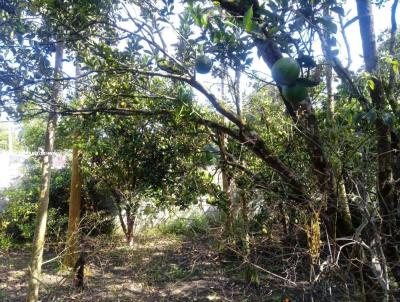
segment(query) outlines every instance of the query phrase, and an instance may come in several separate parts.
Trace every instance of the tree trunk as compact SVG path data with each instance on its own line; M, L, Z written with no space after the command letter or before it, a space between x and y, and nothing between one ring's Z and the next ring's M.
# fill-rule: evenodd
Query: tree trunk
M333 96L332 81L333 79L332 66L328 64L327 63L325 73L326 79L327 101L328 118L333 121L334 117L335 105ZM329 7L327 2L324 6L324 17L325 17L329 18L330 16ZM326 28L325 27L324 33L325 39L328 41L330 37L330 33L328 29ZM328 48L327 50L329 54L331 52L331 48L329 42L327 46Z
M239 196L241 204L241 211L243 223L243 231L242 235L243 247L243 255L245 256L246 260L250 260L248 258L250 255L250 245L249 224L249 211L248 202L245 193L242 189L239 189Z
M81 161L81 155L82 155L77 146L73 146L73 153L71 171L70 193L69 204L69 211L68 226L66 242L66 255L64 259L64 266L71 268L73 268L77 260L77 250L79 230L80 217L81 205L81 186L82 184L80 167ZM79 80L77 79L75 83L75 95L76 99L79 99ZM75 63L76 70L75 74L78 79L81 73L81 72L79 63ZM74 137L78 137L77 132Z
M78 256L77 252L79 229L80 218L81 202L81 176L80 169L81 155L78 149L78 147L74 146L73 151L71 180L70 187L69 212L68 225L66 245L66 255L64 261L64 266L72 268L75 264Z
M126 241L128 246L133 246L133 229L135 222L136 213L135 208L131 208L130 204L129 206L126 207L126 224L127 228L125 236L126 237Z
M342 218L338 221L338 225L336 227L335 225L336 233L342 234L341 233L349 234L352 228L352 223L350 210L344 181L342 173L338 169L334 169L335 171L335 182L337 182L337 210L339 214ZM329 122L334 122L335 118L335 102L333 94L333 89L332 85L333 79L333 69L331 65L327 63L325 73L326 81L327 103L327 114ZM325 17L330 18L330 14L329 7L328 3L325 3L323 11ZM326 41L327 41L331 38L331 34L328 28L324 28L324 32L323 34ZM325 52L330 56L331 52L331 47L329 43L327 43ZM336 136L333 141L334 147L336 149L338 142ZM339 230L344 226L340 225L343 221L345 227L348 231L344 230L344 231Z
M233 202L231 189L232 179L228 172L227 165L227 157L225 147L227 139L226 134L222 133L217 133L218 146L222 160L221 172L222 180L222 188L227 197L226 214L225 229L224 231L227 236L228 241L232 238L233 231L234 211L234 206ZM240 117L240 108L239 95L240 87L235 85L234 90L235 102L237 110L237 113ZM225 99L225 78L226 68L227 67L223 66L223 73L221 77L221 99ZM240 76L240 74L236 73L236 78ZM237 82L234 83L237 84ZM225 125L225 119L224 122Z
M394 185L392 173L392 162L391 131L390 126L384 123L382 116L386 103L384 94L383 85L378 73L378 56L375 37L373 15L371 2L368 0L356 0L362 43L365 66L367 72L371 74L371 79L373 86L370 90L370 95L374 106L378 113L375 123L375 129L377 137L378 167L377 187L380 212L382 218L381 229L383 240L383 248L387 262L391 264L391 270L397 282L400 282L400 267L399 256L397 251L400 237L396 229L396 221L397 201L393 199Z
M220 151L220 153L222 160L221 174L222 178L222 190L227 196L226 214L225 229L224 231L228 237L228 239L232 236L232 232L234 213L234 208L231 189L231 178L228 173L227 168L227 159L225 151L225 142L226 138L224 133L217 133L218 144Z
M222 179L223 191L226 193L227 197L227 203L225 227L225 232L228 236L229 237L232 235L233 229L234 212L234 208L231 191L230 193L231 186L230 184L231 180L225 169L222 169L221 173L222 175Z
M38 301L40 279L46 228L48 211L49 195L51 177L52 157L52 152L54 152L54 145L57 120L57 116L55 112L55 104L60 103L62 96L62 86L60 81L55 81L53 85L52 99L53 103L48 117L45 146L45 153L43 159L42 167L41 184L39 198L39 206L37 214L34 236L32 247L32 254L29 269L29 284L27 298L27 302L34 302ZM64 47L63 41L56 44L55 69L55 78L59 78L61 76Z
M126 242L128 246L133 246L133 235L134 227L139 206L139 202L132 205L128 204L125 205L125 220L124 217L123 209L121 205L124 198L120 192L116 190L112 190L115 200L115 204L118 211L118 215L120 223Z
M348 224L352 224L351 212L350 209L347 193L343 176L339 175L338 188L338 199L339 203L338 207L339 209L343 214L344 219L346 219Z

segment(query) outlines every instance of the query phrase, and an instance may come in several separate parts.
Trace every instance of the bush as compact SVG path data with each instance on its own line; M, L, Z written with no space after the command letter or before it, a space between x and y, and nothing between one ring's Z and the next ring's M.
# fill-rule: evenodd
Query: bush
M205 215L193 215L187 218L178 218L170 219L165 222L161 224L157 227L160 232L164 234L183 235L204 234L208 232L210 228L210 219Z
M1 236L6 236L11 238L15 242L24 242L32 238L35 226L35 219L37 206L32 203L24 201L10 201L4 209L0 214L0 222L1 220L0 230Z
M35 221L37 208L37 204L25 201L13 200L15 201L10 201L0 214L0 236L2 239L0 246L4 245L9 247L12 243L21 243L30 242L33 238L35 227ZM68 217L60 215L56 209L50 207L48 214L48 236L53 238L59 235L61 231L64 233Z
M8 251L8 250L12 245L12 240L10 236L2 235L0 230L0 250L4 251Z
M40 163L34 159L29 159L24 164L24 174L17 184L0 192L1 198L7 201L6 206L0 213L0 236L9 238L8 241L4 239L1 244L8 245L11 243L22 243L31 242L34 234L37 206L41 176L41 170ZM52 180L50 188L47 236L54 238L62 234L64 236L67 224L69 187L70 172L68 167L58 170L54 170L52 174Z

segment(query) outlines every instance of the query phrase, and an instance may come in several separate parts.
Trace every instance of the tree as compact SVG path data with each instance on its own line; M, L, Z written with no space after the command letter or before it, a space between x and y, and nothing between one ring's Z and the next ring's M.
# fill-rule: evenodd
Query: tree
M72 151L71 177L70 188L69 211L68 227L66 241L66 255L64 261L64 266L72 268L75 266L77 259L77 247L79 235L79 230L81 206L81 190L82 184L81 165L82 154L77 145L74 145ZM78 101L80 92L79 81L78 79L75 84L75 94ZM77 62L75 67L76 71L76 78L79 78L80 74L80 66ZM79 131L74 132L75 140L79 135Z
M377 180L378 198L381 215L383 216L381 227L382 227L383 245L386 259L391 262L391 267L393 275L398 283L400 279L399 255L396 248L399 243L398 231L394 231L398 228L397 210L398 206L398 194L394 186L393 175L393 163L398 161L393 159L393 149L392 138L398 142L397 135L391 129L391 125L384 121L383 114L387 109L388 101L384 92L384 83L379 73L378 60L378 52L374 28L374 23L372 9L372 3L369 1L357 0L357 6L360 28L360 34L362 39L363 51L366 72L370 73L369 86L370 95L373 107L379 114L375 120L376 135L377 139L378 163ZM397 1L396 0L393 13L396 12ZM382 263L386 260L385 259L381 259ZM381 264L384 269L387 267ZM390 91L389 95L393 94Z
M39 206L36 221L34 237L32 247L32 253L31 262L29 268L30 274L27 301L38 301L41 269L46 229L48 205L49 201L49 192L51 177L52 159L54 148L55 135L57 120L57 114L53 111L48 117L44 151L45 153L42 164L42 176L40 193L38 202ZM64 45L62 42L56 44L55 69L55 79L61 77L63 62ZM61 102L62 94L62 88L61 83L56 81L53 85L53 103L56 104ZM53 110L55 109L53 105Z
M133 233L137 215L147 206L151 205L151 200L157 200L156 205L158 209L169 206L175 205L183 208L198 202L198 194L209 193L206 174L202 170L207 162L201 151L201 141L204 137L199 136L196 143L191 142L192 134L184 129L174 129L174 122L163 122L135 117L120 118L116 117L97 117L89 124L91 131L81 137L87 142L83 150L86 160L86 171L90 171L91 178L95 178L99 186L103 186L112 194L122 230L128 245L133 245Z
M94 118L98 115L111 116L110 120L101 120L101 127L122 136L111 124L134 136L146 127L146 121L164 136L162 124L174 122L175 127L192 127L195 134L206 132L219 147L219 157L225 176L225 192L229 176L245 175L252 180L242 186L248 191L262 184L264 191L282 202L282 216L289 215L293 226L296 216L305 217L301 223L305 229L313 228L313 239L308 241L312 266L319 253L321 238L332 253L331 259L345 255L350 259L355 255L362 264L362 274L371 290L375 288L373 275L377 276L385 299L389 300L389 275L398 281L399 273L397 248L400 241L397 215L399 188L398 177L399 151L397 95L396 22L397 0L392 5L392 27L389 40L387 65L380 63L373 24L372 3L366 0L357 0L357 17L348 21L343 3L335 1L188 1L181 6L179 27L172 22L176 9L172 0L155 5L152 1L125 3L117 1L106 7L102 18L70 31L71 37L80 41L69 45L82 53L82 77L90 88L83 104L64 104L56 109L60 115L81 115ZM127 171L138 173L145 184L160 184L134 165L125 153L123 162L116 160L117 156L106 143L100 150L109 165L96 165L100 169L114 166L112 187L122 184L124 193L115 197L129 200L137 189L134 175L126 175ZM359 21L366 68L354 75L338 56L337 44L341 42L349 46L345 33L347 27L355 21ZM252 79L269 87L269 92L278 103L277 110L281 122L291 127L286 130L276 119L269 117L268 104L257 101L257 95L248 96L257 104L248 104L240 98L239 86L241 74ZM271 70L284 57L295 59L300 70L299 76L290 83L284 83L276 77L274 82L251 69L253 49ZM237 79L226 83L234 93L220 97L202 79L198 74L207 71L212 77ZM55 25L72 24L81 6L68 1L68 9L61 10L53 19ZM7 77L4 92L17 93L5 88L28 85L24 79L32 74L23 74L10 64L2 62L6 71L14 75L15 85ZM136 117L143 125L132 123L132 128L115 122L116 116ZM139 150L131 142L118 139L114 144L121 150ZM166 39L167 27L176 33L176 44L170 46ZM27 100L40 91L37 84L35 89L25 89L22 100ZM200 106L193 101L193 91L208 101L208 106ZM243 219L247 221L247 197L252 194L244 194L242 199ZM331 80L336 75L341 81L338 91L334 91ZM304 97L296 99L289 94L295 88L303 92ZM320 44L324 59L317 63L317 44ZM355 262L349 260L349 272L357 275ZM372 260L376 257L380 259L379 266L385 274L380 274ZM142 131L143 142L155 133ZM7 29L15 28L15 20L10 19ZM368 144L371 136L376 140L375 147ZM50 111L45 105L37 112ZM135 213L135 202L128 210ZM7 101L4 106L9 112L11 107ZM375 224L375 220L380 220L380 231ZM95 136L102 141L101 130ZM282 132L282 141L274 131ZM180 187L174 177L174 187ZM332 102L338 103L334 112ZM110 132L105 137L114 139ZM25 63L21 55L18 62ZM89 3L84 9L92 8Z

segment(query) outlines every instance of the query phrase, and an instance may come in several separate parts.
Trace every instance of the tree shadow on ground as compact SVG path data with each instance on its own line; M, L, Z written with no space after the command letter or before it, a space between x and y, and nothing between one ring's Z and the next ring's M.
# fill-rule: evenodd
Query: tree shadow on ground
M43 269L43 283L41 289L41 301L141 301L145 302L160 301L280 301L284 295L280 287L273 286L272 280L263 280L262 286L253 286L245 284L241 275L242 269L238 261L231 261L221 258L221 254L218 250L218 242L213 238L204 236L191 238L173 236L160 235L144 238L138 238L133 249L120 244L99 241L91 245L88 268L85 280L85 286L83 290L73 288L70 276L58 272L56 264L45 265ZM24 301L26 292L27 282L26 268L29 261L29 251L23 250L0 256L0 281L4 284L0 292L0 301ZM55 256L46 252L46 259ZM291 301L299 301L295 298Z

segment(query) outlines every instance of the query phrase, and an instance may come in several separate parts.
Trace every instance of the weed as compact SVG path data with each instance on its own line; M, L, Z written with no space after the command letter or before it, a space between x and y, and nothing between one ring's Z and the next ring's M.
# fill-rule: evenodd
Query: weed
M156 228L161 234L168 235L186 236L190 236L198 234L204 234L208 232L210 228L210 223L209 218L205 215L193 215L187 218L181 218L183 217L168 220L165 222L157 226Z

